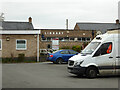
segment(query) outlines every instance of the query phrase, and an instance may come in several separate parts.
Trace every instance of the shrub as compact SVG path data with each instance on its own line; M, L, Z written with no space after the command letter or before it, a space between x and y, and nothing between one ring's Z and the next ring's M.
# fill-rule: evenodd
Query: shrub
M77 45L75 46L72 47L72 48L74 51L81 52L81 46Z

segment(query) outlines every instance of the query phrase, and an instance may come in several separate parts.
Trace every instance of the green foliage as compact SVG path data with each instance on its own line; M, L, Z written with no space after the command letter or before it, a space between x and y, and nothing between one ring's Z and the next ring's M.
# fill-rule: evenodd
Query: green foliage
M79 45L75 45L77 46L73 46L72 48L74 51L81 52L81 46Z

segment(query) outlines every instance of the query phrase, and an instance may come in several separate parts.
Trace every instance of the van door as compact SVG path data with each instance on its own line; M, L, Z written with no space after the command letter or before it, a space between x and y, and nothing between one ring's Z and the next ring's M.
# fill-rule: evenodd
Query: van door
M98 66L99 72L101 75L113 75L115 72L115 68L114 70L115 66L115 62L113 54L114 52L113 47L114 49L114 42L106 42L105 44L104 42L96 52L93 57L95 61Z
M115 51L116 63L116 68L115 66L116 70L115 71L116 75L120 75L120 34L119 37L118 35L116 39L115 37Z

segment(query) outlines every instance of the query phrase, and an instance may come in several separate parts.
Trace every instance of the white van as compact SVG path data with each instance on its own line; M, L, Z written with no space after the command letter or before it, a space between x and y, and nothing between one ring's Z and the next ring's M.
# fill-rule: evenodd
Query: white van
M80 75L85 75L89 78L94 78L98 76L96 75L120 75L120 30L112 30L114 31L109 31L106 33L102 35L99 35L91 41L88 45L81 53L70 58L68 62L68 71L73 74Z

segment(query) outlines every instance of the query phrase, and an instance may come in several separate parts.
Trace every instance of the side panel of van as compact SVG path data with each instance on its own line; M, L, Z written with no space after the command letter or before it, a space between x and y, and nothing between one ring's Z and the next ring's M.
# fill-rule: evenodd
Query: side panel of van
M118 34L115 38L115 56L116 60L115 73L118 75L120 75L120 34Z

